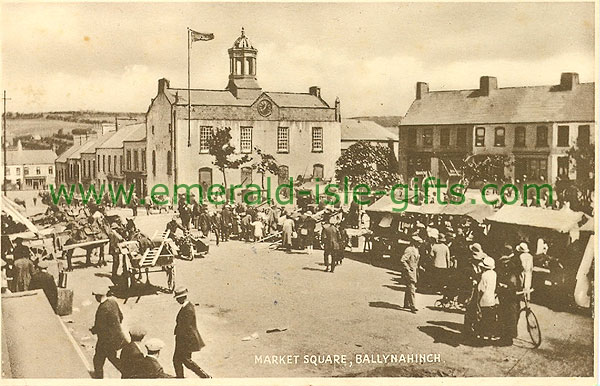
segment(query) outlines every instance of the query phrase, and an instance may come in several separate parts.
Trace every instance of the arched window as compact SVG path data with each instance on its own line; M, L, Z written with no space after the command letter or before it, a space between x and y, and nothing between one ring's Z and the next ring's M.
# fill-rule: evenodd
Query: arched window
M152 165L152 172L153 176L156 176L156 153L153 149L152 154L152 161L151 159Z
M167 151L167 160L166 158L167 166L167 175L171 175L172 173L172 160L171 151Z
M253 59L251 58L246 58L246 64L245 73L248 75L254 75L253 71Z
M313 166L313 179L314 179L318 178L322 180L324 177L324 166L321 164L316 164L314 165Z

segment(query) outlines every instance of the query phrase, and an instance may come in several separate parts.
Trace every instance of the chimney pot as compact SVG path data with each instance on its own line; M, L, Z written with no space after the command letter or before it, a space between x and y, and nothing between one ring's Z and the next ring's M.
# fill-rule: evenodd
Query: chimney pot
M161 78L158 82L158 92L161 93L161 92L166 93L166 88L167 90L170 86L170 85L169 81L165 78Z
M417 82L416 87L416 99L420 100L421 99L429 92L429 87L427 83L423 82Z
M313 86L309 88L309 94L315 96L319 98L321 97L320 94L320 87L316 86Z
M561 76L560 85L562 90L573 90L575 86L579 84L579 77L578 73L562 73Z
M480 79L480 91L483 96L489 96L492 91L498 89L497 81L497 77L487 76L482 76Z

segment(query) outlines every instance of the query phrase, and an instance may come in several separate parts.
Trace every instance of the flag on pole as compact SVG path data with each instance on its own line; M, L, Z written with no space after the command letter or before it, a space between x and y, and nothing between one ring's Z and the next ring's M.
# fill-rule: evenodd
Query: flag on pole
M209 41L214 39L214 34L212 33L203 33L195 31L191 29L189 29L190 35L190 44L197 41Z

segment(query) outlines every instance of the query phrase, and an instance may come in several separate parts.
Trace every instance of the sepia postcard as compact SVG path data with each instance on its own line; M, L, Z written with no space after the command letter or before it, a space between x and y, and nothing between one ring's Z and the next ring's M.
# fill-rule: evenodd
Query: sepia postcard
M598 2L42 2L0 1L0 79L2 96L1 265L1 383L8 385L120 384L193 385L597 385L596 259L597 149Z

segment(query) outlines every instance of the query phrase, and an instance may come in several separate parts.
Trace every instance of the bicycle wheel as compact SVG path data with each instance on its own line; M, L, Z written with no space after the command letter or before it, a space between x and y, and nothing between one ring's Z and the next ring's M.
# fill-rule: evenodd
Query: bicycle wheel
M526 327L535 349L541 345L542 339L541 330L537 318L531 309L532 308L524 308L523 310L525 313Z

